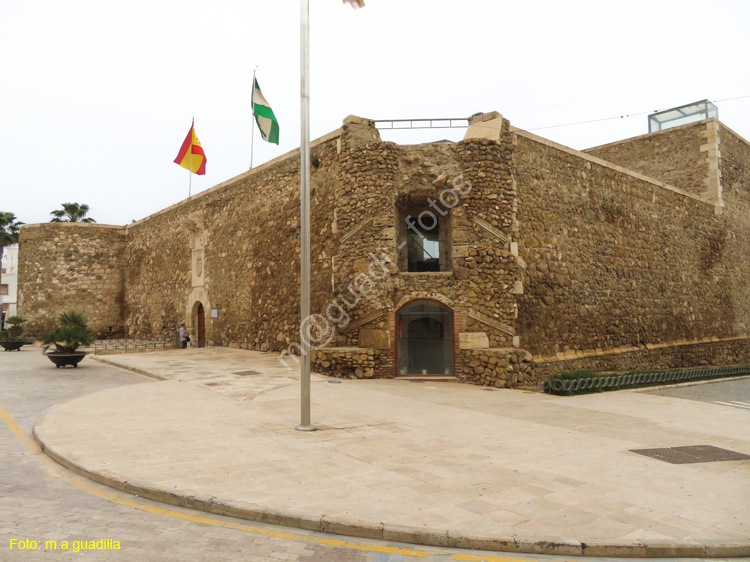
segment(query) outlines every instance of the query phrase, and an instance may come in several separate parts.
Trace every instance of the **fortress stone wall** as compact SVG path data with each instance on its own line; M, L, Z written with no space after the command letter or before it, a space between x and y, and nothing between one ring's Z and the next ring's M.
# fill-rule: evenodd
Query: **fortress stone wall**
M206 322L207 339L241 348L267 350L286 346L299 326L299 158L289 157L273 165L263 166L128 227L128 242L124 258L126 266L125 327L128 334L143 338L172 334L181 320L195 325L196 303L202 304L208 316ZM326 247L331 219L324 219L333 206L333 177L338 165L330 155L336 148L336 139L316 145L315 154L321 164L314 174L313 217L312 224L316 246ZM315 259L315 286L330 284L330 275L322 271L331 264L318 254ZM210 317L210 310L216 310L216 318Z
M750 276L748 208L733 199L723 209L692 194L644 177L627 173L612 165L520 132L516 140L523 148L516 153L519 191L519 222L521 253L528 265L525 271L527 290L521 303L521 336L525 346L537 355L574 359L587 353L591 356L667 344L683 347L686 342L748 335L747 299ZM697 138L696 131L710 122L686 128Z
M407 146L382 141L372 121L348 117L341 129L313 142L311 175L312 297L312 360L315 370L339 376L395 376L434 368L412 356L425 343L410 334L422 331L435 341L435 355L445 356L445 372L467 382L497 386L533 384L535 378L566 368L650 368L750 361L750 256L750 148L745 141L713 119L578 153L514 128L496 113L474 116L466 140ZM294 151L127 227L55 224L25 226L21 230L20 307L32 331L47 326L62 310L82 309L100 334L112 326L135 338L167 338L185 320L193 338L205 318L205 340L222 345L278 353L293 369L299 349L299 156ZM436 252L429 272L413 268L413 243ZM414 236L411 223L440 223L430 244ZM423 316L409 311L416 305L426 307Z
M709 184L711 161L715 161L716 153L709 153L709 147L715 147L718 122L714 120L692 123L684 126L672 128L588 149L584 152L591 155L696 195L703 196L707 190L716 188L715 184Z
M24 226L22 234L23 248L19 265L19 313L29 322L23 326L28 334L37 334L55 327L59 314L68 310L76 310L84 313L92 329L99 335L108 335L111 327L116 334L123 324L124 263L122 259L127 235L124 227L79 223L51 223Z

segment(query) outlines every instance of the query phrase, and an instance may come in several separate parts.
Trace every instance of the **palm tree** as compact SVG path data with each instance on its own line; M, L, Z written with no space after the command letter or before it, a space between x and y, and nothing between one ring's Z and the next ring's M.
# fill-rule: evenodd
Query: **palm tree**
M85 204L71 203L62 203L62 210L55 210L50 213L53 217L50 222L70 222L95 223L96 221L92 218L86 216L89 210L89 206Z
M17 221L14 213L0 212L0 263L2 259L3 252L5 247L14 244L18 242L19 230L24 223ZM1 279L2 271L0 267L0 283Z

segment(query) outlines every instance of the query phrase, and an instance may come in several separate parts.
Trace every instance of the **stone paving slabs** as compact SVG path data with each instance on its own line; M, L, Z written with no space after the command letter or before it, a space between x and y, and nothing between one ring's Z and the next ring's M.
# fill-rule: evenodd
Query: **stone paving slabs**
M750 460L672 465L631 452L640 449L708 444L750 454L750 415L743 410L628 391L563 398L515 390L484 392L478 387L453 383L412 384L396 380L345 381L334 385L321 376L312 376L313 421L321 430L309 433L293 430L299 420L299 384L296 376L277 365L274 355L216 348L105 357L109 361L154 374L165 381L100 391L53 408L36 426L36 433L51 455L111 484L141 488L165 499L189 498L193 505L209 509L232 509L263 520L279 519L304 528L408 540L410 536L427 544L480 546L493 540L509 540L513 549L562 554L607 553L616 548L638 556L651 544L654 553L680 552L689 555L750 552ZM193 375L171 374L169 364L178 354ZM262 374L244 378L232 372L256 370ZM205 382L222 380L223 385L206 386Z

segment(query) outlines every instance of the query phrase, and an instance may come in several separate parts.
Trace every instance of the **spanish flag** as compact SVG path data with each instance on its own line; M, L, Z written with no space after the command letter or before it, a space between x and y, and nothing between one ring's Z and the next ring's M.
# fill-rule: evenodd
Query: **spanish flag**
M205 175L206 159L204 151L198 139L194 129L194 119L186 138L183 143L177 156L174 162L183 167L198 175Z

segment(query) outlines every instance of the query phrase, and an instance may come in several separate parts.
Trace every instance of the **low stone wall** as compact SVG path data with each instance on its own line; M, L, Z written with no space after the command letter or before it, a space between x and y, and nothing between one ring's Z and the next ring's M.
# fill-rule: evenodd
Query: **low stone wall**
M541 379L554 374L582 370L591 370L601 372L624 372L636 370L663 370L676 368L746 364L750 364L750 337L739 337L718 341L690 342L659 346L650 346L619 351L615 350L596 355L566 359L534 358L533 368L535 375Z
M512 348L489 348L485 349L461 349L457 359L456 371L463 382L500 388L520 386L537 386L532 367L531 354L524 350Z
M380 365L380 351L370 348L348 347L340 348L326 348L311 350L310 354L312 370L325 375L342 378L373 378L376 370Z

